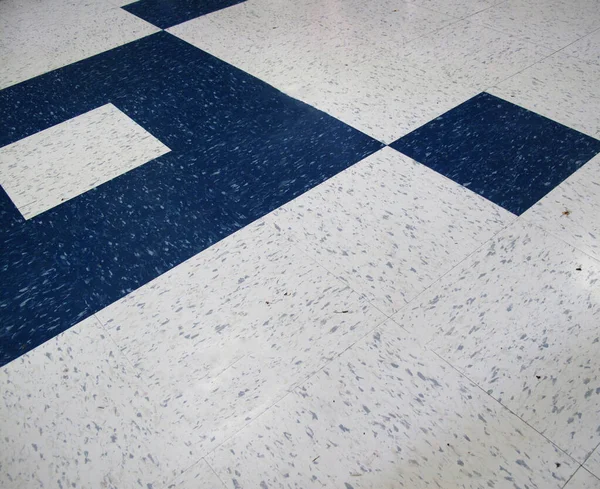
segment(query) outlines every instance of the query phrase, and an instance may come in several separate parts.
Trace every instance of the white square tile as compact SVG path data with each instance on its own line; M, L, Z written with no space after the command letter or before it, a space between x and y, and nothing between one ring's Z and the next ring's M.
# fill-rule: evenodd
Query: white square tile
M600 260L600 204L600 154L592 159L524 213L521 217L540 226L552 234L562 239L573 246L599 260Z
M596 29L600 26L600 11L597 0L508 0L474 15L471 19L476 22L480 22L494 29L519 36L534 43L556 50L561 49Z
M487 243L464 262L442 278L394 318L398 324L417 335L448 362L579 461L583 462L600 441L600 432L596 429L600 424L600 335L598 331L600 320L600 263L525 221L519 220Z
M276 487L381 489L404 488L501 488L560 489L577 468L575 462L511 413L472 384L434 354L417 346L400 328L384 326L364 338L206 458L222 480L232 488Z
M108 104L11 144L0 148L0 183L24 217L29 219L37 215L170 151L167 147L113 105Z
M190 465L185 452L165 439L159 439L154 431L153 409L143 395L143 385L98 322L93 316L0 369L0 438L2 442L0 453L0 486L4 489L20 489L38 487L76 487L87 488L158 487Z
M278 226L312 257L370 300L384 312L391 315L514 219L514 215L391 148L385 148L273 212L273 217Z
M598 489L600 486L600 479L596 477L582 467L575 473L575 474L564 488L565 489Z
M384 317L348 287L288 243L267 220L263 219L232 235L97 314L109 333L149 386L149 397L162 407L161 429L171 433L201 456L217 446L283 396L290 387L312 373L383 321Z
M1 1L0 7L0 89L4 88L80 60L127 43L161 30L104 0L91 0L84 2L64 0L52 0L51 7L47 1L34 1L20 2L16 0Z
M600 64L600 28L592 33L584 37L565 48L562 53L567 54L592 63Z
M486 91L490 93L596 138L600 138L600 94L598 90L600 83L600 65L589 63L561 53L557 53Z

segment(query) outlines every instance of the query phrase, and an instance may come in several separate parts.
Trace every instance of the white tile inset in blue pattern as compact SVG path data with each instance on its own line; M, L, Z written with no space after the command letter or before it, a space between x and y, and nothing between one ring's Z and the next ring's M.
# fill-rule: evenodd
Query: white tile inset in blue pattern
M170 151L171 150L111 104L103 106L8 145L0 148L0 183L26 220L35 216Z

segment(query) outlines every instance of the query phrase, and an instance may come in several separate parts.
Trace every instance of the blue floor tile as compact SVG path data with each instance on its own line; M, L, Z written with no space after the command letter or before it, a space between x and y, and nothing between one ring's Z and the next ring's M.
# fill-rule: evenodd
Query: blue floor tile
M199 1L195 0L141 0L122 7L125 10L160 28L165 29L181 23L212 12L241 3L246 0L203 0Z
M169 147L173 151L25 222L4 191L0 195L0 282L0 364L4 364L49 339L263 215L381 148L382 144L323 113L285 95L270 86L166 33L162 32L6 89L0 92L0 117L4 122L0 145L5 145L110 102Z
M519 216L593 157L600 152L600 141L525 109L486 93L482 93L394 142L390 146Z

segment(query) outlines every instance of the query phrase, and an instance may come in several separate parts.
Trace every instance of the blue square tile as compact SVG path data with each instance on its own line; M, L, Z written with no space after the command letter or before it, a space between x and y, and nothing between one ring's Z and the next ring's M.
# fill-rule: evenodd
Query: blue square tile
M519 216L593 157L600 152L600 141L525 109L487 93L482 93L396 141L390 146L475 192Z
M142 0L123 6L123 9L160 28L165 29L200 16L208 14L227 7L241 3L246 0Z

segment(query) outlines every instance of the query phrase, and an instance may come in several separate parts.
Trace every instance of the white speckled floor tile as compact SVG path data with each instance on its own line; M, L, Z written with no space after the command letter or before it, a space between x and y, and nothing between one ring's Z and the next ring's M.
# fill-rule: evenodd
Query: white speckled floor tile
M177 437L187 446L196 446L199 456L218 445L284 395L287 389L319 368L380 323L385 317L344 284L286 241L268 220L263 219L220 242L97 314L108 329L109 333L149 386L150 396L163 407L162 429L178 433Z
M462 18L473 15L494 5L501 3L506 0L453 0L450 2L447 0L406 0L419 5L457 18Z
M389 143L441 114L476 94L476 90L441 78L435 73L429 73L422 67L407 66L398 56L399 49L406 43L446 25L455 19L407 3L389 0L366 10L362 3L355 1L343 4L327 2L312 10L298 14L295 9L261 9L261 2L250 2L184 23L168 30L173 34L250 73L283 91L328 113L382 141Z
M596 489L600 488L600 479L596 477L592 474L584 469L585 468L580 468L575 474L564 488L565 489Z
M492 28L511 34L517 35L534 43L556 50L563 48L600 27L600 11L597 0L575 0L571 1L557 0L508 0L483 11L470 18L474 21L480 22Z
M277 225L317 261L351 285L356 290L365 295L384 312L392 314L477 248L482 243L512 221L514 215L435 172L390 148L385 148L275 211L272 216Z
M416 68L408 64L395 65L377 58L366 58L363 62L340 65L332 64L312 66L319 75L313 75L308 67L303 73L311 75L313 80L322 75L328 79L321 84L311 82L300 88L287 91L288 94L305 102L337 118L382 142L389 144L476 95L480 90L451 81L430 69Z
M450 2L447 0L406 0L412 3L458 18L461 18L472 15L493 5L500 3L505 0L454 0Z
M158 487L178 472L178 462L185 468L191 464L184 452L180 452L164 438L158 442L154 433L153 409L142 393L143 385L98 322L92 317L0 369L0 438L2 442L0 453L0 486L4 489L25 489L37 487L88 488Z
M600 318L600 263L525 221L520 220L494 238L424 293L394 318L396 322L419 337L451 364L560 447L582 463L600 441L600 338L598 330Z
M0 89L17 83L151 34L160 30L156 27L106 1L89 1L83 6L78 2L53 0L50 8L48 2L19 2L15 0L8 0L0 9Z
M187 470L175 480L167 485L165 489L225 489L225 485L220 480L213 470L206 461L203 459Z
M577 464L536 432L468 381L433 353L421 348L399 328L384 325L352 347L209 456L207 460L227 486L238 489L259 487L268 488L298 487L307 488L337 487L349 489L369 488L380 489L404 487L414 489L438 487L560 489L577 468Z
M18 209L26 219L33 217L153 159L170 151L167 147L113 105L107 104L9 145L0 148L0 183Z
M547 231L600 261L600 219L597 218L600 214L600 156L596 156L522 215L523 218L542 227Z
M486 91L596 138L600 138L600 94L598 90L600 83L600 65L586 62L560 53L557 53Z
M600 28L592 33L582 38L564 49L561 52L581 59L592 63L600 64Z
M468 20L464 20L445 27L406 45L398 54L399 60L417 67L426 66L428 71L437 73L440 79L446 78L458 84L472 87L481 91L494 84L498 83L538 61L552 54L552 50L532 44L517 37L505 34Z

